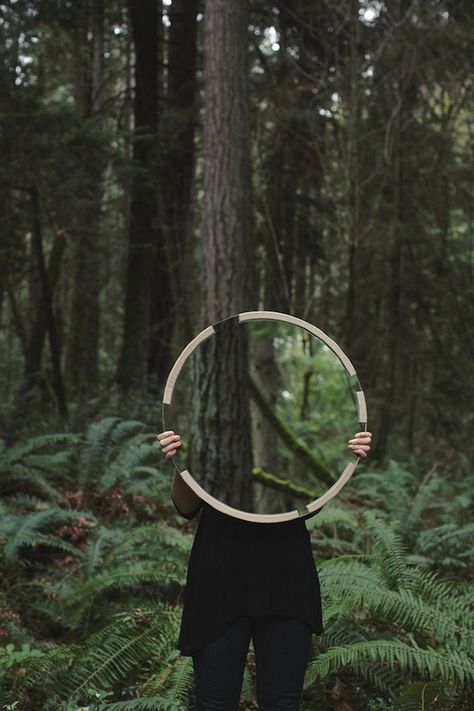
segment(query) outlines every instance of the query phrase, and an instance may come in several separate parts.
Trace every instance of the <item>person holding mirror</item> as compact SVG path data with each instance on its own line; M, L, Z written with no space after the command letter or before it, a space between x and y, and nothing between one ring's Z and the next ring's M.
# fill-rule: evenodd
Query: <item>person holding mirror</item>
M251 638L254 646L256 666L257 700L260 711L298 711L312 634L322 634L323 628L319 581L311 547L309 532L304 522L318 511L296 519L279 523L254 523L223 514L199 498L175 470L171 487L171 499L178 513L189 521L201 513L189 560L181 626L177 647L183 655L192 656L195 682L195 711L234 711L238 709L246 660ZM169 430L156 435L166 460L173 457L181 445L181 435ZM357 457L368 457L372 436L370 432L358 432L348 442L348 447Z

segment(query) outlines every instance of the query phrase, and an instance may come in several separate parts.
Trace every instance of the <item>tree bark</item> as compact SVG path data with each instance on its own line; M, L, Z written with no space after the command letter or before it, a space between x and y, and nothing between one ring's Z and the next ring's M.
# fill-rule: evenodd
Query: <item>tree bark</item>
M134 116L135 132L133 148L133 175L131 189L128 257L126 273L124 331L118 381L124 393L133 388L144 389L147 384L150 337L151 283L160 235L159 225L158 186L155 176L157 172L158 70L158 10L156 0L139 0L128 3L135 50L135 77ZM168 289L165 270L160 272L157 289L167 303Z
M206 4L204 36L205 67L204 118L204 169L203 250L205 279L203 306L204 324L214 323L240 312L254 308L257 303L254 274L254 256L250 231L250 180L249 111L247 51L248 4L246 0L208 0ZM219 476L227 503L240 507L249 507L252 470L249 398L247 386L248 362L245 330L228 322L218 327L218 334L209 340L209 349L202 367L198 418L215 410L218 424L201 443L198 453L203 470L211 486Z
M405 133L415 102L417 87L414 71L415 64L413 51L407 54L402 43L402 19L406 12L408 0L399 0L398 11L398 32L397 37L398 49L398 70L393 89L396 116L395 121L392 165L393 169L392 183L393 197L393 233L390 257L390 272L387 305L388 321L386 366L381 405L373 455L374 461L382 461L385 456L394 418L394 409L396 405L395 392L402 334L401 326L402 282L406 235L412 213L410 185L411 180L410 165L412 150Z
M199 314L194 314L198 302L193 296L200 283L196 262L192 220L192 193L194 166L194 152L197 46L197 0L174 0L168 12L171 25L169 30L166 81L166 99L160 119L160 198L163 247L158 250L155 270L156 278L153 282L149 371L157 376L158 381L168 374L174 355L172 334L176 343L188 342L192 338L195 324L199 319Z
M68 411L61 369L60 358L57 335L56 325L53 312L52 301L52 294L45 263L44 255L39 202L37 187L33 186L31 194L33 229L33 242L37 263L45 321L49 340L52 368L53 386L57 401L58 409L60 416L65 419L68 415Z
M77 139L76 148L83 176L78 192L76 224L72 230L73 238L72 292L66 362L66 372L73 389L79 394L85 394L98 385L99 375L98 357L99 343L100 314L99 301L101 271L100 230L103 185L104 161L101 146L86 135ZM96 0L89 9L87 3L79 2L76 7L75 50L74 56L75 96L76 108L84 118L92 122L96 131L100 131L102 120L104 69L103 63L104 49L104 15L103 0ZM90 47L88 37L91 33Z

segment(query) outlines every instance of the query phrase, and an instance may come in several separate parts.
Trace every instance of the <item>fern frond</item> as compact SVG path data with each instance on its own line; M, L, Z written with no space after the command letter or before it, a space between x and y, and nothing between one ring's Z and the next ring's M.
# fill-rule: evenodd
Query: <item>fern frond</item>
M408 684L399 695L393 700L394 708L403 711L427 711L431 709L442 709L453 708L452 703L452 696L449 692L453 690L445 681L419 682Z
M80 559L83 559L83 551L76 546L58 537L51 534L46 534L36 531L31 531L27 530L18 535L15 540L15 548L13 552L9 549L8 554L5 546L5 562L11 564L13 560L17 558L19 549L22 548L34 548L38 546L43 546L56 549Z
M466 547L474 537L474 523L469 524L461 527L454 523L449 523L441 526L424 531L418 536L418 543L419 547L423 553L431 554L436 553L439 557L440 551L451 551L457 547L466 552Z
M171 700L160 696L150 696L128 701L115 702L101 706L104 711L188 711L188 705L183 704L183 702Z
M406 549L401 537L388 523L376 518L370 511L363 514L364 523L370 534L373 545L374 553L374 558L380 568L382 574L387 582L388 587L393 587L408 588L412 586L409 570L406 561Z
M79 480L80 488L83 488L86 482L90 479L95 479L102 471L103 467L103 463L107 458L108 452L115 444L107 445L108 440L110 440L113 430L121 421L119 417L107 417L91 424L88 428L85 434L85 440L80 449L80 476Z
M99 483L99 490L102 494L114 487L119 480L128 476L131 469L146 462L154 454L151 444L155 438L154 434L142 432L145 428L144 423L136 420L122 420L117 417L107 417L90 425L86 433L80 455L80 488L84 488L87 481L92 480Z
M57 504L64 502L63 494L51 484L41 472L21 464L14 464L8 471L3 474L0 483L0 493L5 496L12 492L17 492L18 490L27 489L31 492L35 492L45 498Z
M375 569L352 557L346 558L341 556L336 558L321 562L319 565L319 578L323 594L329 599L334 597L345 596L350 593L351 588L355 584L371 587L377 587L385 586L384 580L380 573Z
M71 522L81 517L95 520L95 516L90 512L84 511L67 510L55 508L49 508L44 510L32 512L22 516L17 516L18 524L11 532L9 537L4 547L4 554L5 562L9 564L17 557L19 549L28 541L33 541L33 533L38 533L41 529Z
M5 459L2 456L1 467L5 463L6 466L19 462L32 453L37 453L46 448L55 447L59 445L66 445L70 447L75 446L80 440L80 435L72 433L58 433L43 435L31 438L22 443L6 449L4 455Z
M165 547L174 549L188 556L192 545L192 540L190 536L184 534L178 529L161 522L156 522L137 527L128 532L121 542L116 545L112 551L108 559L109 562L123 557L125 551L132 551L137 547L147 550L153 553L159 549L162 556L164 546Z
M411 573L414 584L414 591L424 600L428 603L442 605L448 607L453 618L459 621L463 621L471 617L474 604L474 592L472 585L464 586L462 584L441 580L437 573L430 571L425 571L418 569L413 569Z
M181 610L168 606L161 605L146 609L137 609L131 612L117 614L112 623L91 635L82 644L58 646L46 651L41 658L33 660L27 664L19 684L19 689L32 689L40 682L45 692L53 690L63 698L77 698L91 687L102 689L110 689L115 685L144 675L144 670L154 670L163 664L163 657L167 655L172 642L176 639Z
M121 449L116 458L106 467L97 490L102 494L110 490L116 486L117 482L129 475L129 471L143 464L150 458L152 451L149 443L142 442L136 443L130 443Z
M468 653L474 652L474 622L467 618L461 624L451 616L449 606L441 605L430 605L410 591L401 590L397 591L391 591L381 587L358 586L356 583L349 594L341 599L338 608L338 614L342 613L349 617L359 612L373 621L377 621L378 628L383 624L413 633L423 634L440 642L447 643Z
M171 672L167 679L166 688L163 695L173 701L184 703L188 697L193 681L193 667L191 657L181 655L176 657L175 663L173 664Z
M416 646L410 646L396 639L389 640L372 640L356 644L341 646L329 649L309 664L305 684L310 685L349 666L354 675L359 675L362 667L366 670L369 665L380 665L416 676L433 680L442 679L460 686L474 683L474 661L467 655L457 650L436 650L430 647L424 648Z
M138 586L149 584L155 585L162 590L171 584L184 585L185 576L182 570L177 570L176 566L168 562L137 561L132 563L128 562L121 565L101 572L69 590L62 598L61 602L65 625L72 630L79 628L83 620L89 613L92 607L98 599L107 594L113 592L117 593Z
M310 531L328 526L339 525L337 526L346 527L351 530L355 529L358 525L358 515L349 509L334 505L332 506L328 504L315 516L305 522L306 526Z
M84 560L85 564L84 571L88 576L95 571L104 561L107 552L107 548L112 546L117 547L126 534L126 531L122 528L108 528L104 526L100 526L94 530L89 540L89 543L84 552Z

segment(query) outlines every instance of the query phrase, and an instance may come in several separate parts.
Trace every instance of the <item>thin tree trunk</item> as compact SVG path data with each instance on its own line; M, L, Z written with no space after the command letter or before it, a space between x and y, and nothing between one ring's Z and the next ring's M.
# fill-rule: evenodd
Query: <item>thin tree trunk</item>
M56 326L53 312L52 301L52 293L48 278L44 257L42 234L41 227L40 208L37 189L34 185L31 192L33 227L33 243L37 261L43 306L49 341L53 378L53 386L57 400L59 414L64 419L68 417L68 412L65 393L62 376Z
M27 382L34 382L40 370L44 340L46 333L46 315L42 303L37 303L27 344L25 355L24 375ZM47 277L52 297L59 279L62 259L66 245L64 237L56 234L53 243L50 253Z

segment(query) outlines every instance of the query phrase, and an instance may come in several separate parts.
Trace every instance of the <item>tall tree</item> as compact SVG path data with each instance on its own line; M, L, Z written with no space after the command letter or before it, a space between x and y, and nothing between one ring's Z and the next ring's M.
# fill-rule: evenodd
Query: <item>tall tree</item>
M128 256L126 272L124 329L118 380L123 390L128 391L131 387L144 388L147 382L150 339L150 317L153 269L160 237L157 168L158 78L158 27L159 17L157 0L138 0L128 3L133 35L135 58L133 170L131 190ZM160 282L160 287L166 299L167 287Z
M205 10L204 49L205 65L204 130L203 270L205 274L203 308L204 324L214 323L239 312L251 309L257 303L254 279L254 254L252 248L250 211L250 131L247 53L248 5L246 0L208 0ZM219 350L220 338L213 339L214 349L209 349L207 362L202 371L208 375L206 386L201 389L200 409L214 410L218 402L218 424L200 451L201 468L212 481L221 479L235 496L233 503L238 506L245 505L250 492L250 425L247 376L248 370L246 345L241 328L227 328L226 350Z
M90 4L83 0L76 4L74 11L75 18L73 66L75 104L87 127L83 136L78 135L76 149L80 175L79 197L73 230L74 237L72 273L72 294L66 365L66 373L74 389L83 394L98 384L99 314L99 299L101 272L100 227L105 163L102 151L94 139L94 134L101 132L104 96L104 0L97 0Z
M151 333L149 359L149 369L157 378L158 382L166 376L173 358L173 333L176 341L188 341L192 338L195 320L194 311L199 305L193 297L193 291L199 280L195 278L193 220L192 196L195 150L197 59L197 0L174 0L167 13L170 23L167 36L167 54L166 69L163 83L165 96L159 122L160 156L160 199L162 239L156 255L155 272L152 289Z

